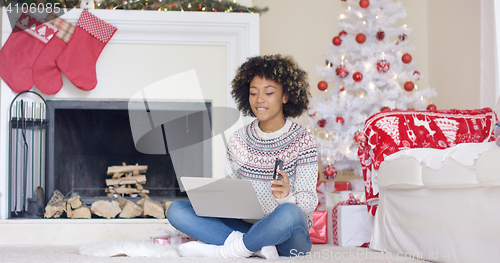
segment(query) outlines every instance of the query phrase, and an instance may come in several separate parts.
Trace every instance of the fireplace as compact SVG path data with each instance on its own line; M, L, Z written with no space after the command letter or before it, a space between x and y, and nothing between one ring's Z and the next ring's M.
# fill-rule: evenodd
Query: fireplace
M259 54L259 14L179 12L148 12L124 10L89 10L95 15L119 29L102 52L96 64L96 71L98 83L93 91L82 91L77 88L63 75L63 88L56 95L43 95L35 86L32 90L39 93L47 100L53 102L67 102L71 101L104 103L111 102L123 102L118 111L125 111L125 102L130 100L136 93L168 77L191 70L196 70L197 93L187 86L166 91L162 82L162 89L152 95L158 103L203 103L208 100L212 109L224 107L236 108L236 104L230 94L230 82L234 77L237 67L249 57ZM8 106L16 95L2 79L0 83L0 150L0 218L9 218L8 177ZM208 150L211 157L209 172L202 174L214 177L224 177L225 141L234 130L248 122L245 118L240 118L241 122L212 138L211 151ZM2 44L8 39L12 29L9 22L7 11L2 9ZM65 194L75 193L92 197L96 195L89 190L79 190L73 188L100 188L104 186L78 187L74 184ZM78 21L81 11L75 8L62 17L74 25ZM72 186L71 182L61 182L57 179L51 179L45 192L47 199L57 184ZM164 186L153 186L153 166L148 166L146 187L167 188ZM212 114L213 122L217 125L228 122L228 117L222 114ZM56 159L55 163L47 163L47 177L60 164ZM141 160L123 160L108 165L120 165L124 161L131 165L136 163L143 164ZM166 158L163 154L143 154L143 158ZM98 162L89 156L83 157L72 157L76 162L92 160ZM179 176L175 163L178 161L174 155L172 163L177 177ZM169 195L166 190L148 188L153 192L165 191L165 196ZM97 108L106 113L114 110ZM48 143L55 139L47 134ZM0 228L5 227L13 227L7 224L0 224ZM50 118L49 125L54 122Z
M204 140L211 137L211 125L210 114L197 114L201 106L209 112L211 108L211 102L151 102L147 104L149 111L170 116L174 126L166 124L165 134L169 134L170 146L175 145L173 141L183 141L187 135L197 142L180 149L168 149L169 141L166 141L166 154L155 154L143 153L136 148L131 125L142 125L130 119L135 116L134 111L139 111L144 102L112 101L93 101L47 100L47 116L49 120L47 143L47 150L46 199L50 197L54 190L58 190L68 197L79 195L85 203L90 204L98 200L108 198L105 191L106 187L105 180L111 178L106 172L108 167L123 164L132 165L136 164L149 166L146 173L147 181L143 188L149 190L149 195L152 199L163 200L171 200L185 197L179 186L177 177L184 176L212 177L212 167L211 144L210 140ZM191 159L193 162L175 162L179 159ZM163 145L165 141L161 140L153 143ZM141 196L131 195L137 199ZM171 158L174 154L179 158ZM133 199L129 195L125 197Z

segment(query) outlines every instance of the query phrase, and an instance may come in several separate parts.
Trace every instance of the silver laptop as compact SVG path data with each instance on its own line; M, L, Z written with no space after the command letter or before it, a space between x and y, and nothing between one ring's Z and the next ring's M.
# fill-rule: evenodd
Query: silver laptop
M189 199L197 215L201 216L225 218L252 219L262 219L264 214L261 208L251 181L240 179L214 178L180 177L181 181L187 193Z

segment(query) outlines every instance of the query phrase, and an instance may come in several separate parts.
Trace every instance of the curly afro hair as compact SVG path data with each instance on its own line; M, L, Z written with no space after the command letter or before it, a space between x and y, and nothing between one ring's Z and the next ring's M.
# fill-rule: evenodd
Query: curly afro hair
M309 91L309 85L307 81L307 73L299 67L292 57L288 56L277 55L273 55L259 56L250 58L240 66L235 77L232 82L232 88L231 95L237 101L238 108L243 115L255 117L249 102L249 92L250 84L255 76L275 81L283 86L283 92L287 95L288 99L287 103L283 105L283 113L285 118L292 117L299 117L303 112L307 110L311 95Z

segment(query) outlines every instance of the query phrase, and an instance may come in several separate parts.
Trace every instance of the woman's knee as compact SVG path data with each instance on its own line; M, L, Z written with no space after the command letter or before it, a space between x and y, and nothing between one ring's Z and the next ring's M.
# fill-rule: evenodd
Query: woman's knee
M286 203L281 205L277 208L277 209L279 213L283 214L283 218L287 218L290 222L291 224L296 225L306 222L305 216L302 211L297 205L290 203Z
M189 205L189 201L187 200L174 200L169 206L166 213L166 216L170 223L174 222L174 224L180 219L184 218L183 214L184 214Z

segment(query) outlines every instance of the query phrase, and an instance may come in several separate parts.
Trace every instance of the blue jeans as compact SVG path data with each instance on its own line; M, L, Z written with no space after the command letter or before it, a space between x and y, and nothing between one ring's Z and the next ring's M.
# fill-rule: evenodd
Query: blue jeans
M266 246L276 245L278 252L281 256L292 256L291 250L294 249L293 253L296 254L301 252L306 253L311 251L311 242L306 218L302 211L294 204L287 203L279 206L269 215L253 224L239 219L204 217L197 216L190 202L186 200L175 200L169 207L167 213L167 217L171 225L188 236L203 242L216 245L223 245L227 237L234 231L244 232L243 241L248 250L255 252Z

